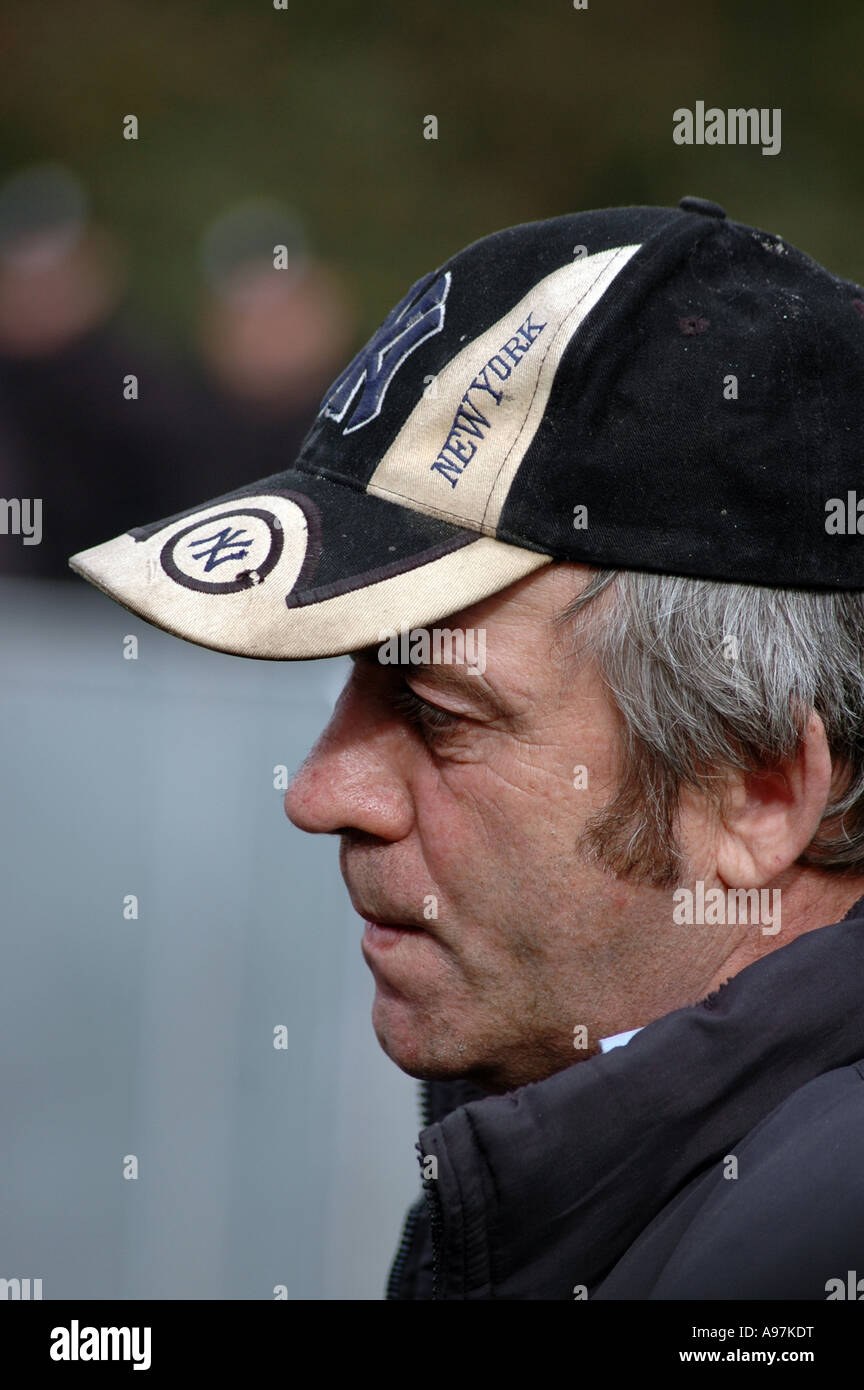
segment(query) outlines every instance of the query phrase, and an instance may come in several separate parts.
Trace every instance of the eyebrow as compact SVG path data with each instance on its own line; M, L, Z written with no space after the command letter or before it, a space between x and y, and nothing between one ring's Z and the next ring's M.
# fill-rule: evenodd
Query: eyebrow
M349 654L352 660L363 665L397 672L405 678L413 678L456 694L466 695L478 706L497 719L512 717L512 712L503 701L484 685L482 675L470 675L461 671L459 667L446 663L392 663L382 667L377 655L378 644Z

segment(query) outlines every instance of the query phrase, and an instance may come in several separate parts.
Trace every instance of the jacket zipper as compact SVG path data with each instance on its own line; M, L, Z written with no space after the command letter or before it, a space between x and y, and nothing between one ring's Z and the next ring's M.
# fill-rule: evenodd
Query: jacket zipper
M387 1283L385 1298L389 1300L396 1300L399 1296L399 1290L409 1250L413 1241L419 1219L422 1212L425 1198L421 1198L410 1207L405 1219L399 1246L393 1261Z
M439 1188L437 1180L432 1178L423 1179L424 1192L428 1203L432 1249L432 1300L443 1300L441 1285L442 1263L442 1242L443 1220Z
M398 1248L392 1264L386 1287L385 1300L396 1300L405 1265L425 1203L431 1200L427 1180L422 1180L424 1191L423 1196L412 1204L406 1215ZM431 1101L427 1082L421 1082L418 1099L421 1128L427 1128L431 1122ZM433 1227L432 1235L433 1243L433 1286L437 1263L436 1244L436 1235ZM424 1157L419 1142L415 1144L421 1165Z

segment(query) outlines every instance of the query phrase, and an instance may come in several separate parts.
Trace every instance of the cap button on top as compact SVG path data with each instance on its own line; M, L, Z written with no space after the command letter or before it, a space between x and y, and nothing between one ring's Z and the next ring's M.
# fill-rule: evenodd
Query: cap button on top
M681 210L697 213L707 217L727 218L726 210L716 202L693 196L685 196L680 200L678 205Z

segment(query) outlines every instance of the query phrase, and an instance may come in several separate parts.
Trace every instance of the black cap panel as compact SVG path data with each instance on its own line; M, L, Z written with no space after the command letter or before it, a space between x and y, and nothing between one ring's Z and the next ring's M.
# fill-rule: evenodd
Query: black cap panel
M479 338L545 276L581 257L659 237L671 224L691 222L674 209L635 207L571 214L505 229L470 244L429 275L416 282L324 396L318 417L304 440L295 468L365 485L408 417L434 379L468 341Z
M676 264L675 235L635 256L570 345L556 376L547 410L504 507L497 534L505 540L547 544L557 558L767 584L864 587L864 549L825 531L827 501L863 484L864 422L858 407L864 375L864 320L855 305L863 291L830 275L799 251L755 229L707 217L697 221L711 233L690 244Z

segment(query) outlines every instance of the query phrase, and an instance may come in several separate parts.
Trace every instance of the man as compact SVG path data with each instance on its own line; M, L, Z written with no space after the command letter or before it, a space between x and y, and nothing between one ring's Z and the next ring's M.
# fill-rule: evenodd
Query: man
M858 529L864 357L864 294L774 236L730 221L718 205L687 197L676 209L624 207L509 228L469 246L414 286L328 392L294 469L73 557L73 568L140 614L188 640L247 656L292 659L351 652L355 667L330 724L286 796L286 812L304 830L341 835L343 877L366 926L362 951L377 983L372 1022L388 1056L426 1084L426 1124L419 1145L425 1192L410 1214L388 1287L394 1299L855 1298L864 1252L864 565Z

